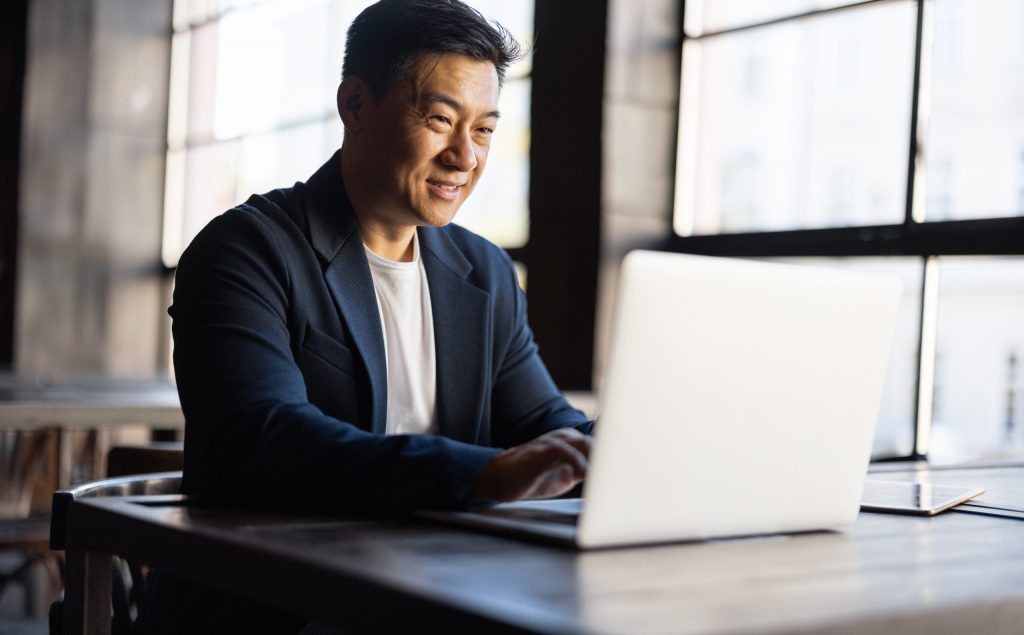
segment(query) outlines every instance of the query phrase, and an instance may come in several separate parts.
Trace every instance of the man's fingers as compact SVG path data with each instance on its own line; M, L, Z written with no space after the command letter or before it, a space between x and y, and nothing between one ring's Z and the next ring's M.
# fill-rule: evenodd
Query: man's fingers
M569 490L585 477L589 463L590 438L574 429L562 428L548 433L502 453L492 460L481 475L475 488L476 496L496 500L510 501L525 498L545 498L562 494Z
M574 443L565 439L557 438L552 440L552 449L557 453L555 458L572 469L574 478L582 479L585 475L589 464L588 458L586 453L589 451L589 443L582 450Z
M576 433L566 438L565 441L589 459L589 455L592 443L592 438L577 431L573 430Z
M528 489L522 493L522 498L548 498L560 495L570 490L582 480L580 476L576 475L574 467L565 461L550 465L544 472L538 474Z
M555 438L569 444L582 453L585 457L589 457L590 448L592 443L592 438L584 434L573 428L560 428L544 436Z

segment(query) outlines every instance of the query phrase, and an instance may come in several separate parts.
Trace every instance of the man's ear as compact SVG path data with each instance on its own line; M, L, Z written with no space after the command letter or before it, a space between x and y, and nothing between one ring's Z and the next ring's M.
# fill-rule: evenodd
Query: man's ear
M363 80L355 76L350 76L343 79L337 90L337 108L342 121L347 131L357 132L363 127L368 110L373 98L368 86Z

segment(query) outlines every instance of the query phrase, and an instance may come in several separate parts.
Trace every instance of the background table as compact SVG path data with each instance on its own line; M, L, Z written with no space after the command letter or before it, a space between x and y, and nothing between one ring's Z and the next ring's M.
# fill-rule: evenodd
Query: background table
M72 428L95 428L144 423L154 428L167 429L181 429L185 425L175 385L168 379L137 379L90 376L60 379L0 373L0 429L43 427L55 425Z
M560 633L830 633L1020 633L1024 618L1024 521L951 512L932 518L862 513L855 524L842 530L579 553L416 521L301 516L205 507L175 497L79 500L70 507L68 545L86 555L94 572L109 571L107 554L114 553L144 561L184 577L295 612L383 633L430 624L433 631ZM988 502L1024 506L1024 467L896 471L890 466L878 478L981 486ZM79 600L102 614L108 600L101 577Z
M175 434L184 428L184 419L175 385L167 378L137 379L93 375L58 378L1 372L0 377L0 433L13 433L43 429L56 431L54 472L42 478L43 490L50 492L55 488L65 488L76 482L102 477L108 438L113 430L142 425L150 430L171 431ZM74 435L91 434L91 451L88 456L76 456L71 440ZM44 502L48 507L49 493Z

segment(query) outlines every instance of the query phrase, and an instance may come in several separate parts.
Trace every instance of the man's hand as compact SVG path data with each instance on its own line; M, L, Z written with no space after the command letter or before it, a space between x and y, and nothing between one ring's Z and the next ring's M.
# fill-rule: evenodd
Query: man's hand
M548 433L521 445L509 449L495 456L483 469L474 489L474 498L508 502L521 499L554 497L567 492L583 480L587 470L591 438L572 428L562 428Z

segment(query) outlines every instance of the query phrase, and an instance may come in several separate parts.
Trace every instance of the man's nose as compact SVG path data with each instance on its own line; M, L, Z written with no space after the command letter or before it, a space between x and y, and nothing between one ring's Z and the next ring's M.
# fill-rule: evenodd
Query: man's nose
M447 165L462 172L468 172L473 170L477 167L478 162L473 142L469 131L453 134L450 143L441 156L442 161Z

